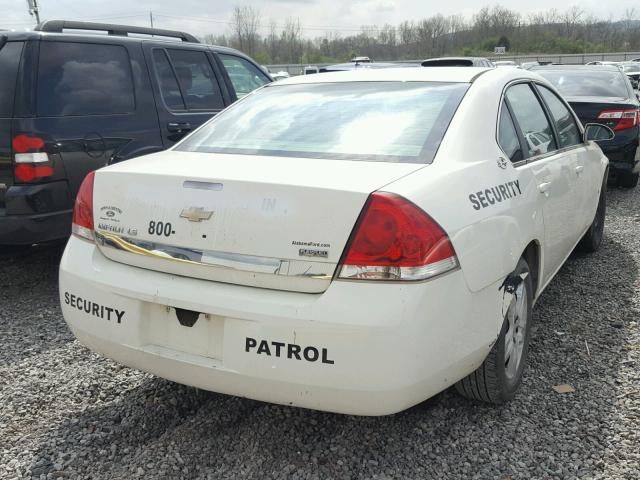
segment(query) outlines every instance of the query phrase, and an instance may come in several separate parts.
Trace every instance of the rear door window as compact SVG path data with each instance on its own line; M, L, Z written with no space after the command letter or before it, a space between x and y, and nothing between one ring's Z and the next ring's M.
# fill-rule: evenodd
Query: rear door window
M9 42L4 44L0 49L0 118L5 117L11 117L13 113L14 98L18 68L24 43L25 42Z
M524 159L523 153L514 123L510 113L507 108L506 103L503 102L500 115L498 138L500 146L512 162L517 162Z
M538 85L537 87L549 109L555 123L558 134L558 140L560 148L565 148L577 145L582 144L582 135L573 115L563 102L551 91L545 87Z
M215 110L224 108L224 104L220 88L206 53L202 51L170 49L168 52L180 89L187 110Z
M175 73L164 50L154 48L153 53L154 62L158 80L160 86L161 94L167 107L172 110L184 110L186 109Z
M42 42L40 50L40 60L38 78L37 110L39 116L71 116L125 114L135 111L134 87L130 61L127 50L123 46L117 45L62 42Z
M270 79L253 64L245 59L233 55L223 54L218 55L226 69L234 88L236 92L237 98L243 97L252 91L270 82Z
M552 128L543 109L536 95L529 84L518 84L511 87L507 90L506 97L508 101L515 119L519 125L526 142L528 157L540 155L556 150L556 146Z

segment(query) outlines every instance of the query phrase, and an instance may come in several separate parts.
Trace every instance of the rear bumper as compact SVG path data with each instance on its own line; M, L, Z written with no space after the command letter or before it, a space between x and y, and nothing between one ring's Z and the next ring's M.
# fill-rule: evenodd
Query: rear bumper
M488 353L501 325L497 313L498 284L478 293L469 292L460 269L428 282L400 285L334 281L323 294L309 294L253 288L175 276L119 264L104 257L94 245L71 236L60 266L60 293L63 314L73 333L83 344L119 362L177 382L217 392L288 405L357 415L381 415L399 412L438 393L478 367ZM203 312L191 328L179 324L174 307Z
M634 139L634 140L624 144L606 145L605 143L599 144L602 150L609 160L610 171L614 174L623 172L634 173L640 171L640 151L638 148L639 144L638 139Z
M70 235L71 228L72 210L67 210L63 211L34 215L4 215L0 212L0 245L26 245L64 239Z
M3 191L0 200L0 245L26 245L68 238L70 234L72 214L72 201L66 181L54 181L49 183L36 184L14 185Z

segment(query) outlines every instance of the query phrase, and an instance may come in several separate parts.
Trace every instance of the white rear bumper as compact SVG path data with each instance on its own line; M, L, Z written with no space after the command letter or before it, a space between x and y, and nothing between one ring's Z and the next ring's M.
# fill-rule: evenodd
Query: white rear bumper
M379 415L401 411L441 391L476 368L485 357L497 335L497 285L479 293L470 293L459 270L429 282L399 284L334 281L324 294L293 293L218 283L144 270L107 260L91 243L71 237L60 266L60 294L64 317L78 339L90 348L122 363L186 385L259 400L350 414ZM203 313L192 327L181 326L177 319L175 307Z

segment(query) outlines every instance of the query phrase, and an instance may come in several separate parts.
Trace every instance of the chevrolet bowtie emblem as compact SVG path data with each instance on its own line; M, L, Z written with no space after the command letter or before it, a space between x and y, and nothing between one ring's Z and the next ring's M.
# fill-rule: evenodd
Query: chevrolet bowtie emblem
M184 218L191 222L200 222L204 220L208 220L213 216L214 211L207 211L202 207L190 207L182 210L180 214L180 218Z

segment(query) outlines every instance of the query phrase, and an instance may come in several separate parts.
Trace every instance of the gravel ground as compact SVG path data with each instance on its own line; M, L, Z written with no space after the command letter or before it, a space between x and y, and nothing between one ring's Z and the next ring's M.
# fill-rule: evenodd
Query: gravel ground
M536 325L527 374L516 400L499 407L470 403L449 390L401 414L379 418L342 416L273 405L196 390L123 367L90 352L74 341L60 314L57 295L57 269L61 248L40 249L21 256L5 253L0 265L0 478L337 478L476 478L480 479L579 478L640 479L640 339L638 277L640 242L639 188L633 191L610 190L605 245L596 255L572 257L543 295L534 311ZM551 386L567 383L576 389L575 393L557 394Z

